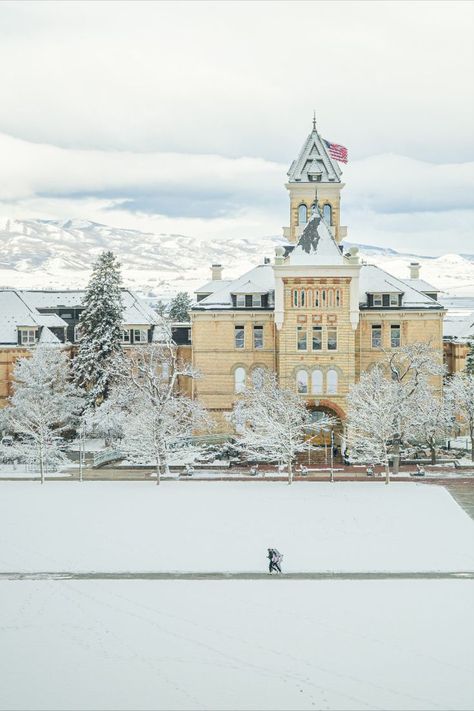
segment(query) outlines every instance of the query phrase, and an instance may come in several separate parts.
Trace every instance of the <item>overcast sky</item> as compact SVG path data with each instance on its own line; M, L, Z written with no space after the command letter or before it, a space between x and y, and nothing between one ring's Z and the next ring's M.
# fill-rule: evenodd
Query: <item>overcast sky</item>
M350 163L344 167L343 220L350 240L430 254L474 251L474 90L474 4L470 2L351 2L1 2L0 9L0 218L87 218L116 226L193 235L257 237L279 233L288 220L288 199L284 186L286 171L308 134L314 107L321 135L349 148Z

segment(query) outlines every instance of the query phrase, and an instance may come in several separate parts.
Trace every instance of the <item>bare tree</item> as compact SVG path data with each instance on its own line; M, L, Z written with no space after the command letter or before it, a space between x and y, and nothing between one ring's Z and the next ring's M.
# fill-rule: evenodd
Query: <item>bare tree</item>
M428 447L432 464L436 464L439 440L447 435L453 426L454 412L453 404L450 398L439 393L426 382L421 381L411 404L413 410L412 423L413 427L407 438L415 444L422 442Z
M23 358L17 361L14 372L14 392L7 409L7 427L20 438L16 447L21 457L28 461L35 461L39 464L41 483L44 483L44 471L47 464L55 463L65 460L60 448L64 444L62 435L66 429L74 427L82 406L81 391L71 382L70 359L58 347L42 345L37 347L31 358Z
M123 447L133 455L140 451L154 463L158 485L162 474L168 471L170 450L188 441L196 429L204 430L210 427L209 417L198 401L191 399L180 391L180 384L182 379L198 377L192 365L179 357L177 348L172 339L169 325L164 320L160 330L160 341L147 345L137 347L124 355L121 361L122 386L131 387L130 394L131 402L128 415L123 425Z
M234 425L238 434L240 446L249 458L271 461L276 459L285 463L288 471L288 485L293 482L293 463L297 454L306 450L308 434L332 425L332 418L324 417L314 425L305 403L295 391L279 387L275 374L262 369L252 385L244 390L235 404L230 420Z
M465 372L455 374L448 382L446 389L446 397L452 404L455 415L467 428L471 442L471 460L474 461L474 375Z
M379 364L370 371L362 374L360 381L351 388L348 398L348 410L347 423L348 441L352 459L381 464L385 467L385 481L387 485L390 479L389 466L389 460L399 439L397 425L403 414L400 409L402 405L399 383L389 380L386 376L383 366Z

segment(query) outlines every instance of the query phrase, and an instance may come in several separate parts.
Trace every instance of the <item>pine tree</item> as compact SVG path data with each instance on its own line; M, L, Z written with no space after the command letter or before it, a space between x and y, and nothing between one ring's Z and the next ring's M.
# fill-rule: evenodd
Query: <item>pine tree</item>
M123 301L122 303L120 265L112 252L106 250L98 258L93 268L93 272L87 288L83 303L84 307L79 323L80 335L77 355L74 360L75 381L87 390L90 404L95 405L103 401L108 395L113 374L113 366L115 359L121 352Z
M473 375L474 375L474 341L468 343L469 348L466 359L466 365L465 369L468 374Z
M192 300L187 292L183 291L184 292L178 292L174 298L170 301L169 318L173 321L185 322L189 320L189 312L192 306Z

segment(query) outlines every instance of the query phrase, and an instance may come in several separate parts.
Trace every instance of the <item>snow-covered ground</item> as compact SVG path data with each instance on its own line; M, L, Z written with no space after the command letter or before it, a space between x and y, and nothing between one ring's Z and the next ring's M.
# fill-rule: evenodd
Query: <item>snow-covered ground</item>
M284 569L289 572L320 571L444 571L474 570L474 524L443 487L411 483L398 483L387 486L381 482L320 484L298 482L290 486L283 482L164 482L159 488L152 482L51 482L42 486L33 482L0 482L0 571L241 571L260 572L266 569L266 549L274 546L284 553Z
M474 677L472 673L474 628L473 583L469 581L281 581L129 581L99 582L83 581L0 582L0 640L0 709L5 710L183 710L300 710L334 709L434 710L441 709L471 710L474 705Z

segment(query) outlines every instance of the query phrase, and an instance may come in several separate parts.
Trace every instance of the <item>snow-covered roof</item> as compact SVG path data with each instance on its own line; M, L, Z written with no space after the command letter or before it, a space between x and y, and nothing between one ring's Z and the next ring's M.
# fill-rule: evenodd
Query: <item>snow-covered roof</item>
M403 294L402 306L407 308L436 309L443 308L439 303L400 280L374 265L362 264L360 269L359 286L359 301L362 307L367 304L367 293L392 293ZM256 267L201 301L193 309L198 310L212 310L232 308L232 294L245 293L269 293L275 288L273 267L269 264L264 264ZM336 244L342 262L343 258ZM296 247L290 255L296 252Z
M314 264L335 265L344 264L345 259L319 209L316 209L305 227L300 237L297 245L289 254L287 259L289 264L294 265L306 265Z
M20 292L11 289L7 290L0 290L0 344L7 345L16 345L18 341L17 331L18 327L25 327L36 328L41 325L38 312L29 306L22 297Z
M45 326L41 331L41 333L38 342L41 345L56 345L61 343L59 339Z
M232 308L232 294L245 293L267 293L274 289L274 278L273 269L271 264L264 264L258 266L247 272L239 278L231 282L226 282L224 286L199 302L195 309L219 309ZM247 291L245 285L251 285L251 290Z
M64 290L62 291L36 290L21 292L26 302L34 309L80 308L85 294L85 290ZM122 289L122 298L124 306L123 319L124 325L145 325L158 323L158 317L155 311L133 293L130 290ZM45 323L45 325L51 326L58 324ZM66 325L64 321L61 325Z
M231 283L231 280L211 280L199 288L195 290L195 294L203 294L201 293L211 294L223 287Z
M402 281L407 285L412 287L418 291L425 292L436 293L440 291L440 289L430 284L424 280L420 279L403 279Z
M293 161L287 173L289 182L310 182L310 175L320 176L320 182L340 182L341 170L336 162L329 155L324 141L320 136L315 127L308 136L296 160Z
M403 293L403 307L412 308L435 308L439 309L443 307L430 297L418 291L403 280L396 278L375 265L363 264L360 271L359 286L359 300L360 304L367 304L367 293Z
M474 311L459 314L454 311L448 310L447 314L444 320L443 329L443 334L444 338L466 341L474 339Z

